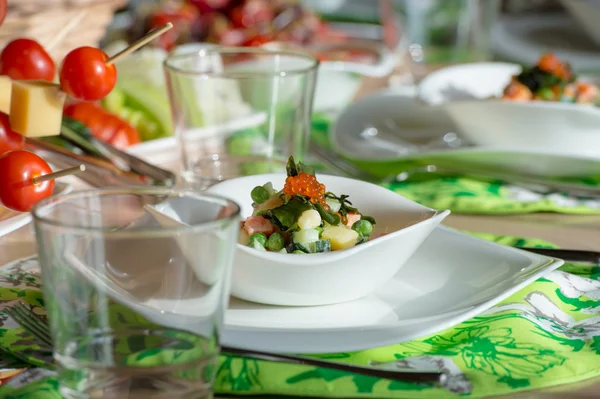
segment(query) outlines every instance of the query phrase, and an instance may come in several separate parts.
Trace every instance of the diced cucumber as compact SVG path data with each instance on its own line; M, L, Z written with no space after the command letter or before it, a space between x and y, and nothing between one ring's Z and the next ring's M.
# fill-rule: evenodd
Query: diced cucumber
M313 242L295 243L296 249L302 251L306 253L316 253L331 252L331 246L329 240L319 240Z
M255 240L251 243L250 244L251 247L258 250L262 251L266 251L266 248L259 243L259 242Z
M301 243L314 242L319 240L319 231L315 229L307 229L303 230L300 230L293 233L292 240L296 243Z
M341 203L337 200L332 198L326 198L326 202L329 207L331 212L335 212L334 213L339 211L341 207Z

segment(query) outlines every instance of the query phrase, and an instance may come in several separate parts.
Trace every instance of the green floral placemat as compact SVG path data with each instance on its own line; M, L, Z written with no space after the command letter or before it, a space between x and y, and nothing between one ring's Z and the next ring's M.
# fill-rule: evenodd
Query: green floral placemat
M546 195L537 193L521 187L506 185L499 181L493 182L480 181L462 177L433 177L429 176L415 182L411 182L387 184L386 186L398 193L423 205L437 209L448 209L456 213L479 214L518 214L538 212L552 212L574 214L600 214L600 200L580 199L556 193ZM229 142L228 151L234 155L241 155L258 154L266 148L265 143L261 140L262 134L257 129L247 129L233 135ZM312 130L311 139L323 147L330 147L328 136L332 118L325 114L315 114L312 120ZM321 172L329 172L323 166L317 164L317 170ZM406 169L412 168L416 165L407 163ZM403 166L399 164L393 167L399 171Z
M568 264L537 281L479 316L440 333L406 343L350 353L337 353L318 357L339 361L385 368L405 367L424 368L439 367L451 375L450 386L455 395L475 398L541 388L580 381L600 374L600 266ZM259 395L267 394L324 397L443 398L450 396L448 391L425 385L389 381L304 366L280 364L233 357L221 357L214 391L224 394ZM8 265L0 276L0 303L17 299L25 300L40 312L44 311L39 278L28 270L37 267L37 260L31 258ZM26 399L48 399L59 398L56 379L46 377L17 389L8 385L0 389L0 397ZM20 347L32 347L28 337L5 315L1 315L0 346L7 351ZM550 246L543 241L486 235L477 236L509 245L534 246Z

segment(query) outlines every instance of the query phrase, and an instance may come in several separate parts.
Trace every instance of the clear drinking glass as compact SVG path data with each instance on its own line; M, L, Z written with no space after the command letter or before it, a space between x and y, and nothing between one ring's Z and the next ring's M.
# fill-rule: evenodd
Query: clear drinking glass
M452 63L485 61L491 59L491 28L497 17L500 5L500 0L396 0L394 4L401 17L403 32L407 37L410 44L408 49L413 61L427 65L435 65Z
M228 299L230 269L239 228L239 206L228 200L191 191L162 188L133 188L84 191L42 200L33 211L48 316L53 338L54 357L58 368L61 395L66 398L179 398L190 399L211 397L219 346L219 333Z
M279 171L282 161L293 155L298 161L302 160L307 150L310 132L310 122L318 65L318 60L310 55L285 51L274 51L252 48L233 48L215 47L171 56L164 62L175 133L180 149L183 175L194 181L207 174L206 167L213 168L209 160L219 157L221 166L225 162L236 163L236 157L259 156L264 158L263 167L253 172L266 172ZM268 167L269 161L273 161L272 167Z

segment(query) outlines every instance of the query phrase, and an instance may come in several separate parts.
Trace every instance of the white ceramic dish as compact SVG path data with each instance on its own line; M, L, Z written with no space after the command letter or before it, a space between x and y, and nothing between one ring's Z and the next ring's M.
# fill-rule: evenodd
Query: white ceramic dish
M0 237L20 228L28 223L32 220L31 212L15 212L7 209L0 206ZM60 182L56 182L55 187L54 194L65 194L71 191L71 185Z
M575 19L564 13L526 13L522 15L511 15L497 21L492 28L492 44L494 52L502 59L513 61L525 65L530 65L535 63L541 52L553 51L559 58L568 60L576 71L597 71L600 64L600 55L598 47ZM572 0L566 0L569 4Z
M396 275L389 282L366 297L342 304L311 307L285 307L256 304L232 298L226 313L221 342L225 345L285 353L335 353L360 350L399 343L433 334L469 319L483 312L522 289L532 282L558 268L563 262L468 236L441 226L436 228ZM17 260L24 270L39 271L38 260L34 257L27 260ZM166 312L141 312L147 316L156 316L156 322L165 323ZM177 309L181 316L197 310L191 302Z
M382 187L356 180L336 176L318 175L319 181L326 185L328 191L341 194L347 194L355 207L376 219L374 234L386 232L387 235L349 249L320 254L297 255L263 252L238 244L234 263L232 279L232 295L250 301L275 305L306 306L340 303L363 297L384 284L400 270L402 266L431 232L448 215L449 211L440 212L421 206ZM232 199L241 206L242 219L251 216L252 210L250 192L256 186L271 182L275 188L282 188L285 181L285 174L265 174L232 179L211 187L207 191Z
M597 1L591 0L560 0L560 2L566 9L579 23L593 41L598 45L600 45L600 29L598 22L600 19L600 3Z
M534 151L542 150L563 155L586 155L600 158L600 109L594 106L569 103L538 101L524 102L503 101L494 97L499 96L513 74L521 69L517 65L501 63L472 63L443 68L428 75L419 85L419 98L430 104L442 106L454 121L463 136L476 145L494 148Z
M438 146L412 153L406 153L403 143L393 134L386 129L379 131L377 135L365 134L366 129L383 124L387 121L392 121L402 138L412 139L420 137L431 139L440 137L449 132L459 132L458 128L443 108L424 105L415 99L415 90L387 90L362 98L345 109L336 122L330 138L333 148L345 157L358 161L371 163L381 170L391 173L399 173L406 168L406 162L418 164L437 164L458 162L471 164L475 171L478 167L489 168L530 175L575 178L600 175L600 159L582 154L568 155L553 152L542 148L528 149L515 149L479 146L471 146L452 148Z
M348 303L315 307L279 307L255 304L233 299L226 314L222 342L225 344L286 353L334 353L359 350L399 343L438 332L478 315L561 265L563 261L544 257L468 236L440 225L425 241L394 277L385 285L368 296Z

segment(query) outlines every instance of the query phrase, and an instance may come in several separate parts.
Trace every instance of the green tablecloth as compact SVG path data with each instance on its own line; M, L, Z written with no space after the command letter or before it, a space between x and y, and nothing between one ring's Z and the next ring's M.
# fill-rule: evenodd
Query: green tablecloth
M405 343L350 353L338 353L318 356L344 362L390 368L398 366L425 367L441 367L452 374L451 385L454 394L473 398L508 393L569 383L600 375L600 267L566 264L560 269L537 281L481 315L440 333ZM250 395L272 394L324 397L439 398L453 396L448 391L424 385L396 382L303 366L278 364L241 358L221 357L215 388L216 393ZM34 258L14 263L4 268L0 276L0 303L21 298L43 313L43 300L38 276L27 271L38 264ZM0 397L26 399L58 399L57 382L54 378L44 378L18 389L7 386L0 388ZM0 346L7 351L30 346L32 341L3 314L0 329ZM479 235L484 238L509 245L548 246L544 241Z

